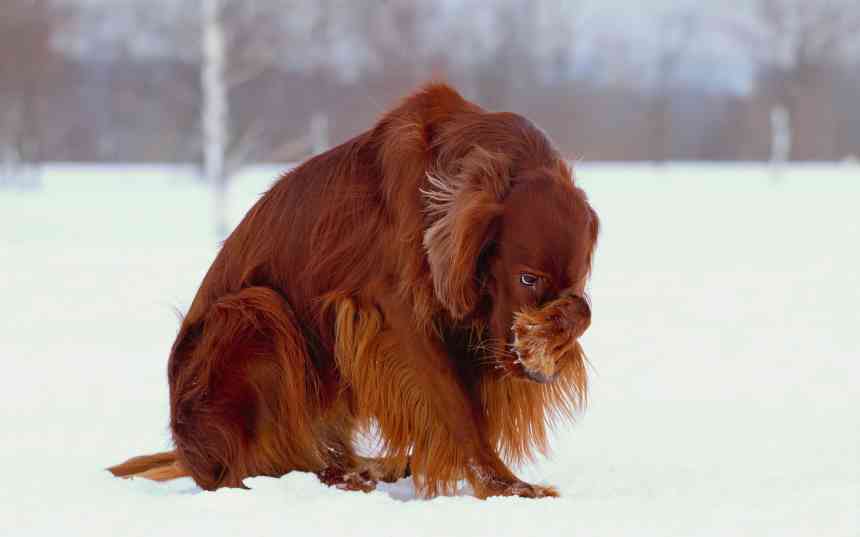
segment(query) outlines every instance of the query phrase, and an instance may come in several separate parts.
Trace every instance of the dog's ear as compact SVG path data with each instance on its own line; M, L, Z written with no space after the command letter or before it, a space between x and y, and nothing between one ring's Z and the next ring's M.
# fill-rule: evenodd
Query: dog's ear
M455 164L456 173L448 176L443 169L429 173L427 187L423 190L429 221L423 240L433 280L435 295L455 319L462 319L474 309L479 298L480 276L477 272L479 259L484 248L493 240L494 224L503 214L503 199L509 184L509 160L505 156L476 147Z

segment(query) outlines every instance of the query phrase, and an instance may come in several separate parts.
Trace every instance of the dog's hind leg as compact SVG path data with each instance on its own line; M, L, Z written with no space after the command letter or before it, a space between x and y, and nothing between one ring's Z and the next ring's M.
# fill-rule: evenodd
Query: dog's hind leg
M320 414L318 376L308 355L307 345L289 304L280 293L266 287L250 287L215 300L199 319L186 320L175 343L169 366L171 405L171 427L179 462L203 489L214 489L222 486L241 487L245 477L257 475L279 476L292 470L319 472L328 466L325 448L316 434Z

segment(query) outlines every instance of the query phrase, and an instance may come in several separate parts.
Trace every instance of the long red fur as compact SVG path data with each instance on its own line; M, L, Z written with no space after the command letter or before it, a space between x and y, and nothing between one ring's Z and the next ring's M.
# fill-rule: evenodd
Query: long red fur
M466 478L480 498L494 495L555 496L555 489L522 483L508 467L547 449L547 429L557 419L567 417L585 400L586 381L581 348L567 335L561 338L557 377L550 385L531 382L514 373L519 365L494 341L490 329L517 312L492 287L492 252L514 183L539 171L555 199L566 200L563 210L544 193L526 195L527 211L561 211L557 219L573 230L582 212L582 252L570 269L587 276L597 235L597 219L558 153L540 131L517 114L489 114L444 85L431 84L409 97L366 132L284 174L252 208L225 243L205 277L179 331L169 358L170 420L175 452L134 459L110 469L115 475L171 478L189 474L202 488L241 487L246 476L279 476L293 470L316 472L326 484L368 491L378 479L392 480L411 473L419 491L428 496L452 492ZM352 444L359 431L376 430L383 456L372 460L357 456ZM569 304L560 298L542 310L530 312L529 323L550 322ZM553 250L550 236L526 238Z

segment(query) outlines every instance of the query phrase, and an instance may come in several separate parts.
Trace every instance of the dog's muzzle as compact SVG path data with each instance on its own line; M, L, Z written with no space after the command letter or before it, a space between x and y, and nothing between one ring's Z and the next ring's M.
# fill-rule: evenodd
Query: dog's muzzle
M579 360L576 341L589 328L591 321L591 309L587 300L580 295L568 294L539 309L524 310L516 314L512 328L513 338L511 349L517 358L517 363L521 366L524 376L536 382L543 383L552 382L558 374L559 364L569 356Z

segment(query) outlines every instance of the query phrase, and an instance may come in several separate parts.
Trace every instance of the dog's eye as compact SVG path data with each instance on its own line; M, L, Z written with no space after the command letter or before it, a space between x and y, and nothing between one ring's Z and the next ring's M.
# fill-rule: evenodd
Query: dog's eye
M539 281L539 277L533 274L527 273L521 273L520 278L520 283L525 286L530 287L534 287L537 283Z

